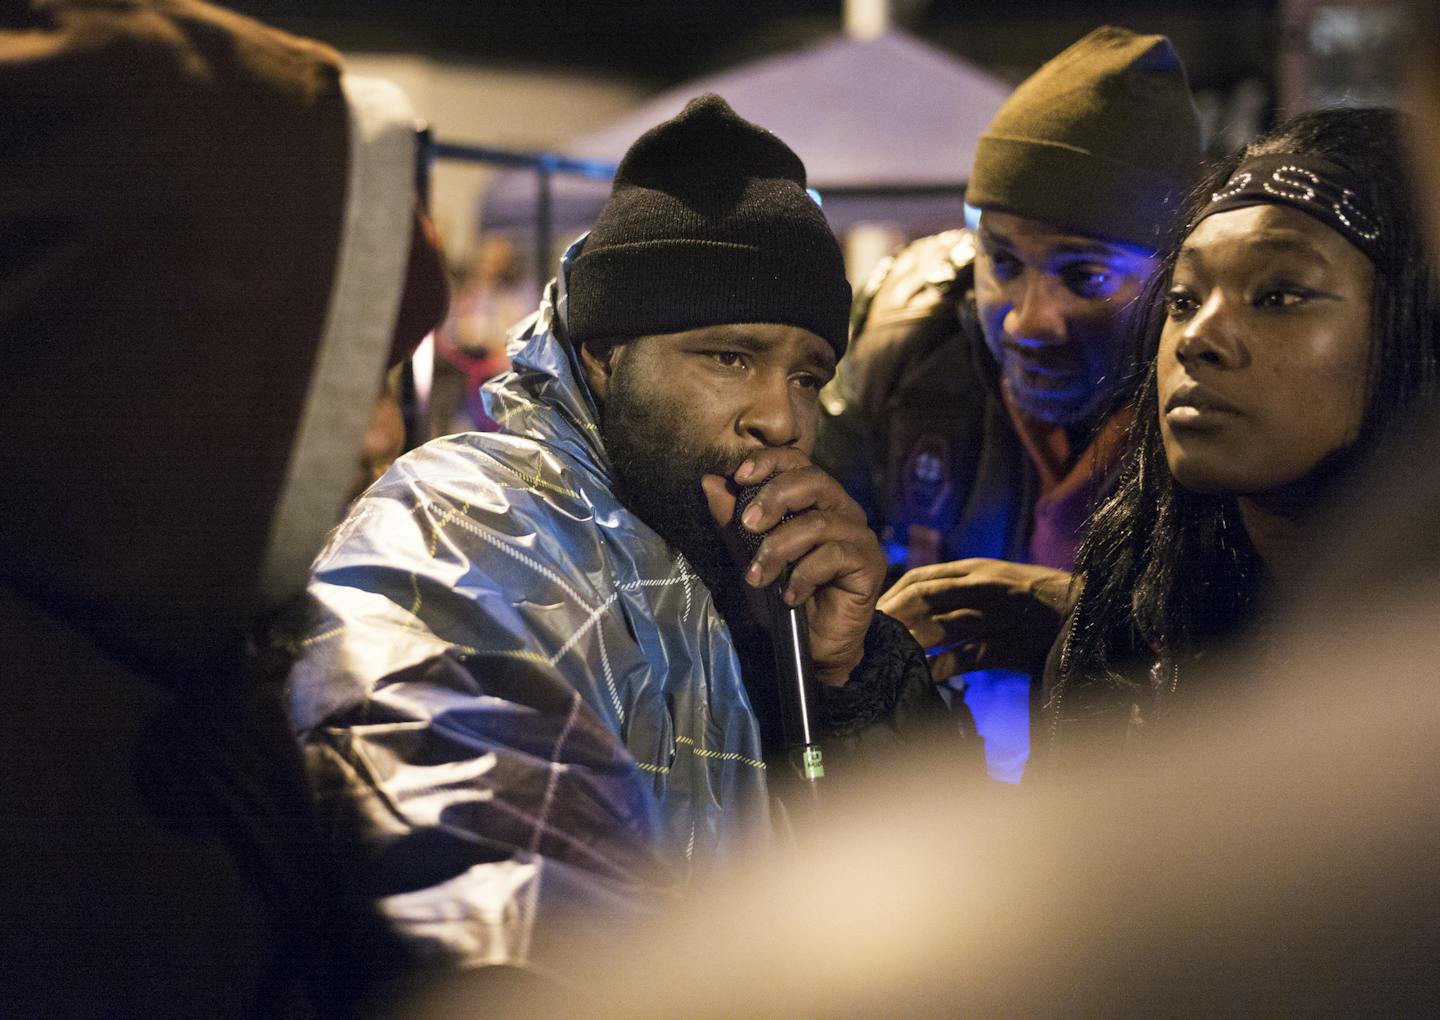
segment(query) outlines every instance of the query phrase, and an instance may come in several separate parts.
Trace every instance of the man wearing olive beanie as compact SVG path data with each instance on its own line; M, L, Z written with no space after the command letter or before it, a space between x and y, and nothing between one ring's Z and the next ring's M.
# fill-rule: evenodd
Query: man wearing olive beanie
M981 136L967 191L967 203L983 210L1009 213L1075 233L1155 251L1162 243L1182 197L1197 178L1201 155L1198 121L1183 68L1169 41L1163 36L1139 34L1107 26L1091 33L1044 65L1016 89Z
M348 788L372 828L374 888L398 891L382 901L387 914L427 956L555 970L552 917L569 931L610 926L644 909L647 888L710 870L769 831L771 800L795 781L786 757L768 631L751 615L756 589L778 583L808 618L828 781L845 779L848 754L866 754L944 712L919 647L899 623L875 612L885 558L860 509L834 480L810 464L820 393L845 347L850 297L838 244L806 187L805 168L788 146L708 95L637 140L620 166L610 200L589 235L570 248L538 311L512 339L513 371L488 385L485 403L502 431L445 437L404 456L357 504L318 563L311 590L322 610L292 682L296 723L329 769L320 786ZM739 483L762 484L741 524L731 524ZM744 555L732 540L776 529Z
M1200 129L1183 67L1168 39L1107 26L1091 33L1045 64L1015 90L979 140L966 201L981 210L979 229L922 238L882 265L857 300L853 347L827 408L815 459L860 499L891 554L891 576L900 580L879 603L931 650L936 678L971 673L963 685L983 737L992 775L1017 780L1028 749L1024 675L1040 670L1065 604L1068 577L1084 520L1107 485L1129 409L1114 407L1136 363L1128 343L1134 303L1158 264L1156 256L1201 165Z

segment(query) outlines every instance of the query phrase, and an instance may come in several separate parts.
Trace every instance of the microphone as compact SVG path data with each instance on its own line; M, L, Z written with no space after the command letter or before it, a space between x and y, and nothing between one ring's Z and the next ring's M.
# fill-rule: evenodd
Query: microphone
M792 564L783 571L781 577L762 592L772 638L775 679L779 695L782 734L786 749L800 777L813 788L825 776L822 753L818 740L818 698L808 640L808 627L803 608L787 605L782 594L793 570ZM762 487L763 483L741 487L732 520L744 546L753 557L765 536L739 526L740 517ZM795 514L786 514L780 523L792 518Z

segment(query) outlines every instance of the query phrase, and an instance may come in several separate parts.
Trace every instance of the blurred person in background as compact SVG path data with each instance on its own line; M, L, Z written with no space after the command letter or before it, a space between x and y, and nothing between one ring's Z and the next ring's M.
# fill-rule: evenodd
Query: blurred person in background
M401 389L399 366L392 366L381 385L364 432L360 455L347 503L355 499L384 474L405 449L405 427L404 412L396 395Z
M494 428L482 404L480 386L510 367L506 343L509 332L533 312L536 284L524 275L519 251L510 239L499 235L482 238L467 265L456 273L455 290L447 320L435 333L436 373L431 399L431 411L438 434Z
M323 609L291 681L293 710L330 803L360 816L368 849L365 873L387 916L417 952L446 965L484 967L497 974L559 976L551 952L580 929L618 933L651 910L658 891L734 865L742 848L770 842L772 798L787 782L779 700L766 629L750 598L794 563L787 593L807 614L829 781L843 769L829 752L877 755L944 710L918 647L901 625L874 610L884 575L884 557L857 504L810 462L820 391L845 348L849 296L839 244L805 187L805 167L786 145L709 94L635 141L620 166L610 199L592 231L572 247L515 350L514 368L485 391L499 433L471 432L434 441L407 455L358 502L319 560L310 590ZM751 555L737 558L726 543L737 527L764 538ZM761 485L741 524L732 526L738 484Z
M415 207L413 114L393 86L345 77L337 53L200 2L36 2L0 4L0 334L5 338L5 398L0 403L0 470L8 497L0 523L0 654L9 727L0 755L0 930L5 960L0 1009L5 1015L270 1016L345 1015L400 958L383 940L378 920L346 897L344 864L320 837L280 691L293 648L267 624L303 590L308 565L353 485L364 430L383 370L443 315L446 281Z
M864 504L873 526L884 533L896 583L881 603L930 651L936 680L970 673L958 682L984 740L990 772L1017 782L1028 754L1031 678L1038 675L1068 605L1068 584L1081 527L1098 498L1113 482L1118 441L1133 412L1122 402L1138 362L1128 342L1136 298L1159 264L1156 255L1201 167L1200 126L1182 66L1168 39L1107 26L1091 33L1048 62L1014 91L980 140L966 201L981 210L978 232L954 231L916 241L882 266L856 301L854 346L837 383L843 410L823 420L815 458Z
M1401 127L1393 111L1355 109L1303 114L1252 145L1213 174L1197 195L1183 240L1169 255L1155 292L1145 334L1159 351L1141 389L1130 453L1115 491L1096 513L1078 557L1083 591L1046 668L1043 735L1048 768L1063 768L1075 731L1106 735L1088 743L1120 754L1172 711L1231 695L1243 678L1189 679L1208 652L1247 630L1268 591L1296 585L1326 548L1315 540L1321 511L1335 494L1355 484L1355 471L1412 413L1435 408L1440 341L1433 268L1401 177Z

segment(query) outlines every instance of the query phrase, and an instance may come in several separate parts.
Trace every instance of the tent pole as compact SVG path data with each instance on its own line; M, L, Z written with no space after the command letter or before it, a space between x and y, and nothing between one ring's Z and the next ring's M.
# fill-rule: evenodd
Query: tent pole
M880 37L890 28L892 17L891 4L890 0L844 0L844 29L847 37L861 41L866 41Z
M434 373L434 344L422 344L404 362L398 376L398 400L401 410L404 437L403 448L406 452L413 449L430 439L429 392L422 394L417 383L417 373L432 380ZM431 128L426 122L417 122L416 131L415 189L421 209L428 215L430 205L433 167L435 156L435 142ZM417 363L423 360L429 361L424 366Z
M536 279L542 281L546 280L551 259L553 223L552 198L552 169L548 162L542 158L536 162L537 201L536 206Z

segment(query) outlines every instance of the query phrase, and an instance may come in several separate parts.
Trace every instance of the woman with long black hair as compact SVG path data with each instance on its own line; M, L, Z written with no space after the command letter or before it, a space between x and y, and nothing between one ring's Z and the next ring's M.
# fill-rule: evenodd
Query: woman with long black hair
M1201 187L1150 293L1142 336L1155 356L1141 386L1129 455L1117 487L1094 515L1077 558L1078 600L1048 661L1034 756L1044 771L1063 769L1079 746L1097 749L1102 757L1136 746L1135 737L1190 699L1204 699L1231 677L1187 684L1207 651L1242 634L1256 619L1265 593L1301 578L1317 554L1318 510L1415 408L1434 403L1440 350L1431 264L1404 188L1399 117L1391 110L1321 110L1290 121L1220 167Z

